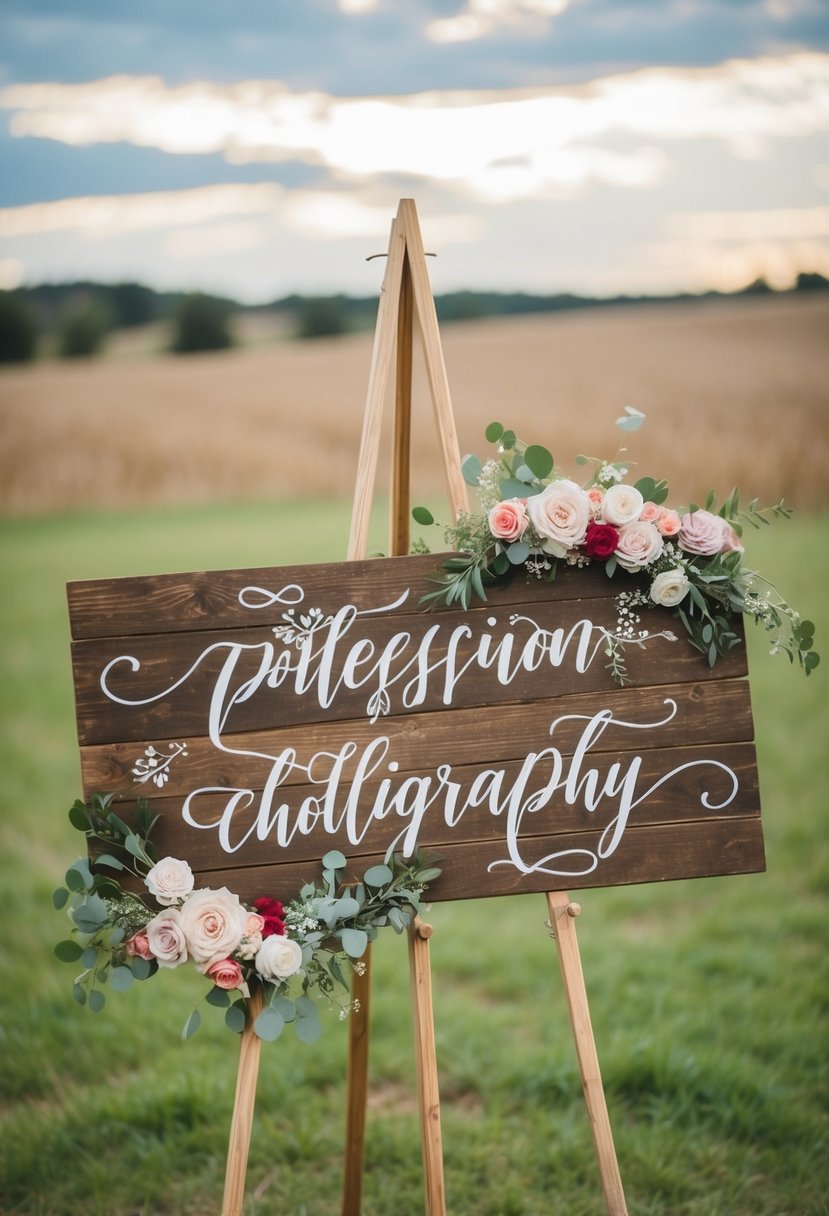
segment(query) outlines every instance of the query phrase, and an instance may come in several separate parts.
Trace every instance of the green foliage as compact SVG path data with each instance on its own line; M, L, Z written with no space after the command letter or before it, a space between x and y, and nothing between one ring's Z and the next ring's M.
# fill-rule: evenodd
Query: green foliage
M38 326L35 314L24 296L17 292L0 290L0 364L32 361L36 354L38 334Z
M60 321L58 339L59 354L64 358L84 358L100 354L111 326L109 314L98 301L92 299L71 304Z
M234 341L230 323L233 307L228 301L199 292L194 292L183 297L175 311L172 350L179 354L219 350L231 347Z
M296 336L303 340L342 335L349 331L349 314L345 298L341 296L305 297L298 306L296 316Z

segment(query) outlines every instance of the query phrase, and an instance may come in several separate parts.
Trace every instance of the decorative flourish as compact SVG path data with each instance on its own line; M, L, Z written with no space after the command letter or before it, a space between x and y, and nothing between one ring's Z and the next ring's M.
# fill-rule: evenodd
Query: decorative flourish
M445 541L456 552L445 561L437 589L423 597L423 603L469 606L474 595L485 601L487 588L522 566L529 578L553 581L560 564L580 568L600 562L609 578L621 571L640 577L639 587L627 587L616 597L617 629L606 631L608 667L617 683L626 683L624 647L645 644L653 635L642 624L640 610L659 605L673 610L693 646L705 655L711 667L740 641L733 624L735 614L744 613L772 634L770 653L784 652L808 674L819 664L819 655L813 650L814 626L789 606L773 585L745 565L742 535L745 524L757 528L793 513L782 500L771 508L760 508L756 499L743 508L736 488L717 509L712 491L701 506L674 509L667 506L668 482L645 476L630 484L624 446L612 461L580 455L576 463L591 466L591 476L581 485L560 471L547 447L526 444L497 421L486 427L486 440L496 445L496 456L483 463L472 455L463 462L463 477L478 489L481 513L463 515L455 525L445 529ZM637 430L645 416L630 406L616 424L624 433ZM428 509L416 506L412 517L425 526L436 522Z
M316 1042L322 1031L315 992L344 1018L356 1008L356 1002L344 1000L350 971L362 972L365 948L384 925L402 933L420 910L427 885L441 870L418 855L408 861L397 856L367 869L358 883L343 884L347 860L334 849L322 859L322 883L307 883L287 903L266 894L247 907L228 888L197 888L189 864L174 857L159 858L150 837L158 819L145 800L139 800L131 827L111 809L113 795L94 795L89 805L77 800L69 813L70 823L83 833L96 855L76 861L66 872L65 885L53 893L54 907L68 909L73 934L54 948L58 959L83 966L73 985L74 1000L97 1012L105 1006L104 985L118 991L189 962L212 983L203 1000L224 1010L227 1027L239 1033L246 1025L247 1001L255 987L261 990L264 1004L252 1028L261 1039L275 1040L291 1022L300 1041ZM201 1014L196 1005L186 1022L181 1037L190 1038L200 1026ZM112 873L129 875L146 889L139 894L121 885Z
M273 632L276 637L288 644L293 643L298 650L314 633L330 625L333 619L331 615L325 616L319 607L311 607L306 611L300 613L298 620L294 609L289 609L281 614L285 624L273 627Z
M171 743L167 746L170 753L166 756L153 745L149 745L141 758L137 759L131 771L135 779L134 783L138 784L150 781L159 788L163 787L169 779L169 770L172 763L177 757L187 755L187 743Z

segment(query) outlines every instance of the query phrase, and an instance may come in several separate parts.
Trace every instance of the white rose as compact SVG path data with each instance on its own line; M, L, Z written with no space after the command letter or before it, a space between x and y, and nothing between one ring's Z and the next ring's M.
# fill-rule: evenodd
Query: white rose
M300 969L302 962L302 951L300 945L293 939L280 935L272 935L265 939L256 956L255 965L258 974L265 980L284 980L295 974Z
M144 881L150 892L160 904L167 906L181 902L193 890L194 878L190 866L184 861L171 857L166 857L157 863L147 874Z
M617 527L625 525L639 519L644 503L643 495L633 486L622 484L617 484L608 488L604 496L601 513L603 521Z
M621 566L629 572L635 573L655 560L662 552L664 545L663 538L653 523L638 520L619 528L619 541L614 555Z
M543 548L556 557L564 557L569 550L583 543L587 527L591 517L591 503L585 491L574 482L564 479L552 483L539 494L528 498L527 510L534 528L545 541Z
M179 909L169 908L159 914L145 926L145 931L150 949L159 966L173 968L187 961L188 955L185 936L181 926Z
M668 607L676 606L683 600L689 589L689 581L681 568L675 568L659 574L655 577L650 589L650 597L656 604Z
M180 910L180 921L190 955L202 970L215 961L225 959L233 953L241 941L247 927L248 913L237 897L226 888L215 889L205 888L196 891L188 898Z

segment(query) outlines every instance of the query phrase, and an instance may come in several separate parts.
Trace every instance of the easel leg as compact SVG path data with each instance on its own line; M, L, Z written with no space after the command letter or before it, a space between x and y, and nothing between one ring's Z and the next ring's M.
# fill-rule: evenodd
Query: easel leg
M579 906L571 902L566 892L547 893L550 922L557 946L559 962L571 1019L586 1105L590 1122L608 1216L627 1216L627 1208L616 1156L592 1028L575 927L575 918L580 912Z
M261 1045L261 1041L253 1031L253 1023L262 1007L262 992L256 988L249 999L247 1022L241 1036L240 1053L235 1097L229 1141L222 1211L222 1216L242 1216L247 1163L251 1136Z
M429 952L429 940L433 929L417 917L409 931L409 947L415 1052L425 1186L425 1216L445 1216L446 1211L443 1166L439 1095L434 1029Z
M354 971L351 997L359 1003L359 1008L350 1015L347 1084L346 1137L341 1216L359 1216L361 1207L366 1118L371 984L371 947L369 943L362 958L365 968L362 974Z

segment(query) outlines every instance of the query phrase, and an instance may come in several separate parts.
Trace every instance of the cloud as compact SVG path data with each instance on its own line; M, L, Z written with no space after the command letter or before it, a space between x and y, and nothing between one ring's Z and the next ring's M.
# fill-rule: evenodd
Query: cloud
M561 15L575 0L467 0L465 7L455 16L435 19L426 25L426 35L435 42L446 43L470 41L487 36L504 26L536 26L545 20Z
M780 209L675 213L669 221L670 231L680 236L709 241L729 241L805 240L829 236L829 206L817 206L806 208L784 208Z
M324 167L344 179L363 180L389 173L451 184L458 190L489 200L556 196L594 181L637 187L653 183L665 163L651 145L707 138L724 143L740 156L765 156L771 139L808 135L829 126L829 55L806 52L754 60L734 60L709 68L680 69L650 68L565 88L433 92L407 96L337 97L321 92L294 92L279 81L169 86L156 77L113 77L81 85L46 83L11 86L0 92L0 105L12 111L11 134L50 139L73 145L122 141L175 154L221 153L234 164L295 162Z

